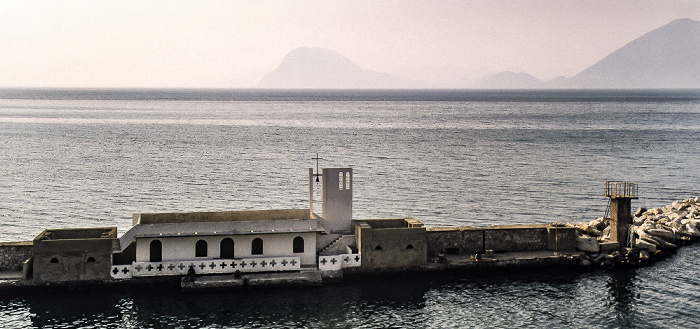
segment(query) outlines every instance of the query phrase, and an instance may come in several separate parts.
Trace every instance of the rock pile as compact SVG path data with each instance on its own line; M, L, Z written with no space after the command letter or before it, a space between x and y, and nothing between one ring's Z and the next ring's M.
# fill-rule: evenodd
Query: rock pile
M662 258L682 245L687 244L700 238L700 198L696 197L680 201L676 201L666 207L647 209L641 208L634 214L630 228L630 247L621 248L616 242L610 242L610 218L599 218L590 222L575 225L579 236L577 240L577 249L586 252L586 256L582 257L581 264L585 266L596 266L608 268L620 265L627 265L638 266L647 264L654 260Z

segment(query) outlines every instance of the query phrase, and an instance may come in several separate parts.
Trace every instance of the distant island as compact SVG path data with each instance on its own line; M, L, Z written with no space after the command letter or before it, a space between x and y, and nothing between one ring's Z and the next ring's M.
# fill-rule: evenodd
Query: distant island
M464 79L461 85L435 86L389 74L363 69L339 53L331 50L319 48L300 48L293 50L284 57L278 68L266 75L257 87L266 88L291 89L410 89L433 88L493 89L644 89L700 88L700 22L689 19L678 19L647 33L623 46L571 78L561 77L548 81L543 81L527 73L519 72L499 72L488 75L475 81Z

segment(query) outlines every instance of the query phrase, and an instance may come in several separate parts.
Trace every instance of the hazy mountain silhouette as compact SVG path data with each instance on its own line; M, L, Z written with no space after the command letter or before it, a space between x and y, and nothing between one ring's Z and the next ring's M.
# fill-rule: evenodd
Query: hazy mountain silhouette
M264 77L258 86L265 88L333 89L376 89L417 88L418 84L410 80L383 73L362 69L345 57L334 51L320 48L300 48L293 50L284 57L279 67Z
M481 89L527 89L544 88L544 82L527 73L519 73L507 71L505 72L501 72L489 75L474 82L471 86L472 88Z
M580 88L700 88L700 22L688 19L677 19L632 41L565 82L561 87Z
M295 49L285 56L278 68L264 77L259 86L265 88L277 88L322 89L327 88L350 89L370 89L425 88L430 86L451 85L461 88L498 89L568 88L700 88L700 22L689 19L678 19L643 35L620 48L578 74L570 78L559 77L550 81L544 82L526 73L502 72L492 74L472 82L466 77L457 84L447 81L441 83L421 83L389 74L362 69L345 57L334 51L318 48L303 48ZM434 72L438 75L447 76L443 73ZM456 80L453 75L449 79Z

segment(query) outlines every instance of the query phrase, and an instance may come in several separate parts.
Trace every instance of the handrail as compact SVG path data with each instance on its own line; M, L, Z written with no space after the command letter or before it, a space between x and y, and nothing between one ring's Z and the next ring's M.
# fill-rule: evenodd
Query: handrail
M621 181L605 181L604 188L604 195L611 198L631 198L638 199L638 186L636 183Z

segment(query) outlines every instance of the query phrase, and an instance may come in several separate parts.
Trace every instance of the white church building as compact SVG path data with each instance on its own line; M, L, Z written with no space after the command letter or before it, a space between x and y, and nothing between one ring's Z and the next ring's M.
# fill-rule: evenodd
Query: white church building
M314 174L313 169L309 169L309 207L305 209L284 209L270 210L170 213L141 213L133 215L133 227L119 238L120 251L114 254L111 275L113 279L126 279L134 277L185 275L193 270L198 275L214 274L319 270L331 270L361 265L361 257L357 250L353 251L350 246L356 246L352 230L352 168L326 168L319 174ZM322 215L316 215L313 210L313 183L318 176L322 181ZM330 248L339 243L344 244L345 248ZM334 255L332 250L340 250Z

